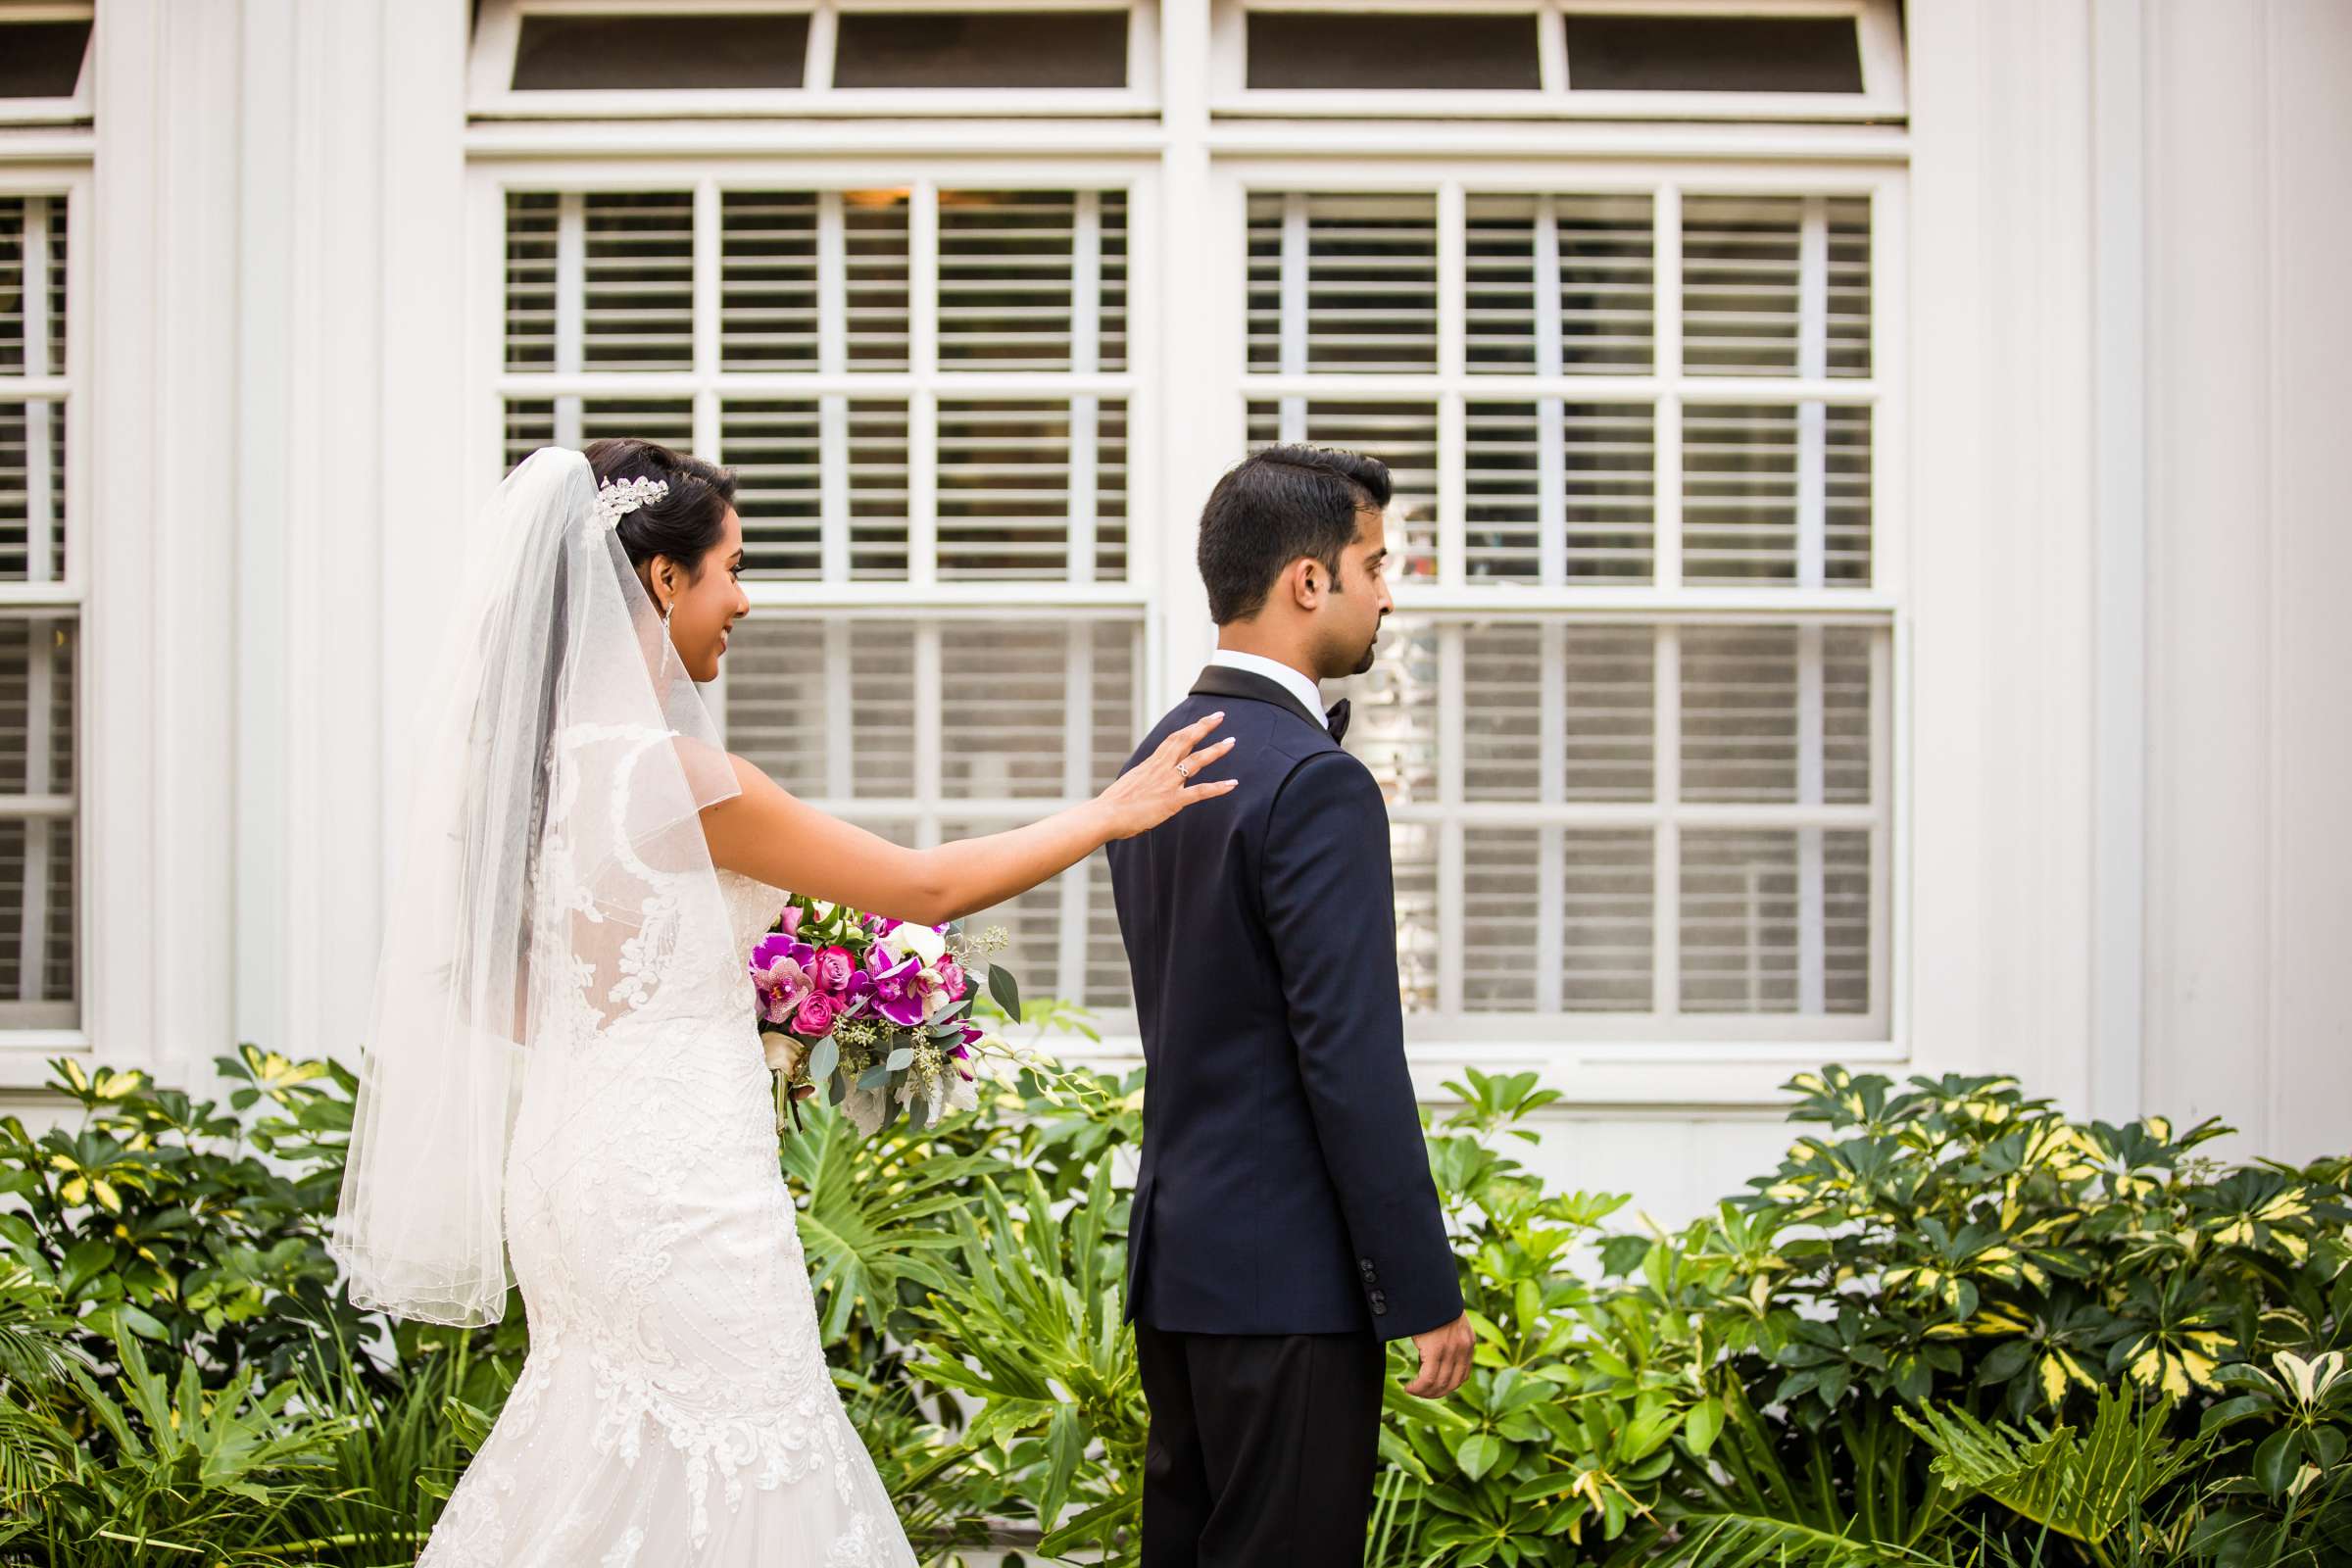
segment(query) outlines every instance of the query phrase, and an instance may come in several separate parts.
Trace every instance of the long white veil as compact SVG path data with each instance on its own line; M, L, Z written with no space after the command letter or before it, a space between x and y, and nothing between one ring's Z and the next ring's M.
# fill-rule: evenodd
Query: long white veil
M510 1288L503 1217L504 1184L527 1052L593 1050L629 1017L657 1015L663 984L677 985L679 950L690 946L723 964L733 954L698 812L739 789L712 723L619 539L598 511L596 481L582 454L551 446L531 454L497 489L470 543L459 612L415 733L416 792L374 988L341 1199L327 1248L344 1267L353 1302L405 1317L468 1326L499 1319Z

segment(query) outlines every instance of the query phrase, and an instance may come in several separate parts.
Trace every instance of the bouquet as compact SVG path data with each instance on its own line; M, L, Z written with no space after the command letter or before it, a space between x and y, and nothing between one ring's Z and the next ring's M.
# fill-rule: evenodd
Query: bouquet
M750 965L767 1062L777 1075L779 1131L787 1108L798 1122L797 1101L819 1089L868 1137L894 1122L903 1108L916 1133L977 1103L976 1071L1026 1064L1026 1054L1014 1051L974 1018L973 972L986 972L989 997L1007 1018L1018 1023L1022 1007L1015 978L989 958L1009 940L1000 927L972 939L951 924L931 928L796 896L751 954Z

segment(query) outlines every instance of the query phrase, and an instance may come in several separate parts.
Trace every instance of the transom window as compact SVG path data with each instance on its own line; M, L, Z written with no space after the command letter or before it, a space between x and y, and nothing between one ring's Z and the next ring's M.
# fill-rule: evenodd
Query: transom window
M679 8L646 0L483 0L474 32L469 98L476 116L504 118L630 118L702 114L1122 114L1148 109L1156 101L1153 8L1109 0L743 0Z
M1389 461L1396 485L1397 608L1348 738L1390 792L1407 1000L1435 1031L1474 1014L1542 1014L1545 1031L1622 1036L1881 1038L1885 1030L1893 596L1880 586L1873 425L1886 395L1877 377L1872 192L1748 192L1693 181L1633 188L1489 191L1468 183L1364 192L1258 189L1248 195L1245 407L1250 443L1302 441L1361 448Z
M93 111L87 72L94 22L94 6L83 0L42 0L42 4L11 0L0 4L0 124L86 122Z
M1895 0L1213 0L1216 108L1234 116L1594 116L1607 118L1868 120L1900 118L1905 106L1901 16Z

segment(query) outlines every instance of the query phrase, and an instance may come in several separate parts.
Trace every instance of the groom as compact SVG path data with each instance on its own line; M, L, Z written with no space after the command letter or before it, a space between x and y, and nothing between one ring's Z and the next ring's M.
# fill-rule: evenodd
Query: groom
M1469 1373L1473 1344L1427 1159L1402 1046L1387 810L1371 772L1341 747L1348 704L1324 714L1315 682L1366 671L1390 598L1382 577L1390 474L1377 459L1327 449L1278 445L1247 459L1218 481L1204 508L1197 553L1220 645L1188 696L1148 736L1127 766L1145 761L1168 733L1219 710L1236 747L1203 775L1241 779L1230 800L1107 846L1115 900L1132 974L1148 1065L1141 1170L1131 1211L1128 1301L1151 1416L1143 1506L1143 1568L1357 1568L1362 1556L1383 1395L1385 1341L1412 1337L1420 1359L1408 1393L1443 1399Z

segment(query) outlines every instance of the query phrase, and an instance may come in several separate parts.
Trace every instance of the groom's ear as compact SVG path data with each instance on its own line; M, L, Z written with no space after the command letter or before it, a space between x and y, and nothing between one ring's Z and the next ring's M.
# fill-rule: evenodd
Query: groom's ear
M1294 562L1285 571L1281 586L1299 609L1310 611L1316 608L1325 594L1331 591L1330 570L1321 563L1308 556Z

